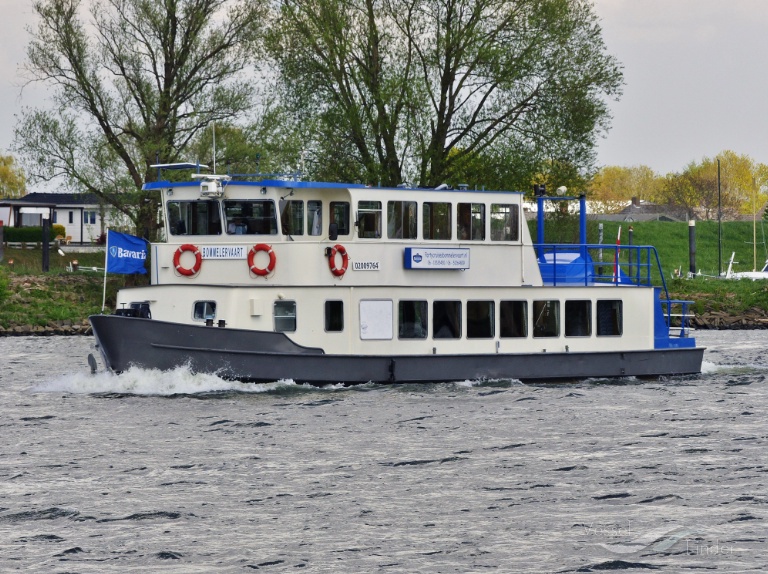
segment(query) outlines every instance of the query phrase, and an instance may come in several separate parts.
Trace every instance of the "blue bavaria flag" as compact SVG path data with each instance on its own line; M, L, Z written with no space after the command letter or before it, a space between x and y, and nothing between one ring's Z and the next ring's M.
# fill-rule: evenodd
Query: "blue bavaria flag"
M129 274L135 273L146 274L146 270L144 264L147 257L147 243L144 239L130 235L108 230L107 240L106 273Z

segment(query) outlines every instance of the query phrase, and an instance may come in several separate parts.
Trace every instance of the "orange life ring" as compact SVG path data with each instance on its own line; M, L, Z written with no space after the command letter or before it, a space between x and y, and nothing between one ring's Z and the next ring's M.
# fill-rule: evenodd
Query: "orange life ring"
M200 270L202 262L202 256L198 247L191 244L182 244L176 251L174 255L173 262L175 268L181 275L188 276L196 275ZM186 268L180 265L180 260L181 256L184 251L188 251L193 253L195 257L195 262L191 268Z
M276 257L271 246L261 243L251 248L248 255L248 264L250 271L259 276L265 276L274 271L276 264ZM257 253L262 251L265 252L269 255L269 262L266 268L261 268L257 267L254 260Z
M330 251L329 256L329 266L331 271L334 276L340 277L344 275L348 267L349 258L346 250L344 246L337 243ZM336 255L337 253L341 255L342 259L342 264L340 268L336 268Z

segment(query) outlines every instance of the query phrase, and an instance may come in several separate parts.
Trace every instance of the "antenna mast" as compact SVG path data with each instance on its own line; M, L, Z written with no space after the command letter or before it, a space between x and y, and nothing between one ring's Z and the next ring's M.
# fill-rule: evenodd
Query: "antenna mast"
M215 126L215 122L212 123L213 145L213 173L215 176L216 172L216 145Z

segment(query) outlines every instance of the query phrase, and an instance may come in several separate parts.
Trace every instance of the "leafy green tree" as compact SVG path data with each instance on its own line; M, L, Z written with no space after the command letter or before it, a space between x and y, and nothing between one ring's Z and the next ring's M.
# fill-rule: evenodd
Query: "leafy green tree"
M23 170L16 164L13 156L6 156L0 155L0 198L17 198L23 196L26 192L26 182Z
M628 202L635 198L642 200L653 200L661 179L649 166L640 165L631 167L609 166L601 168L593 177L589 186L589 197L600 207L600 211L604 213L616 212L627 206Z
M725 150L713 158L704 157L700 162L690 162L681 173L669 174L658 190L656 199L661 202L685 208L691 217L703 219L716 219L720 213L724 219L733 219L739 215L754 214L758 212L768 199L768 166L754 162L749 156L737 154L729 150ZM717 167L718 159L720 163L720 189L718 194Z
M591 1L581 0L281 0L279 16L270 31L268 46L278 66L285 101L306 121L309 154L319 171L332 172L334 167L367 182L395 185L405 180L432 186L458 176L482 181L485 172L475 172L473 167L498 166L509 160L529 168L522 179L530 180L545 161L552 165L569 165L585 172L593 163L596 137L609 126L607 98L618 97L623 79L620 64L606 52ZM501 179L505 169L494 172Z
M291 118L278 106L261 109L248 124L241 126L230 124L216 124L200 132L190 148L193 156L211 167L215 165L218 172L236 175L304 172L306 168L302 163L302 144L299 130L290 128ZM215 162L213 153L215 148Z
M27 67L34 81L50 86L53 108L25 110L15 130L15 147L28 167L31 180L49 180L60 177L74 190L93 192L133 219L140 231L153 231L157 207L156 195L141 191L141 186L157 177L151 163L185 160L190 142L211 123L234 121L251 108L256 83L245 76L256 54L255 41L264 18L266 1L250 0L91 0L81 7L82 0L35 0L32 7L38 18L27 49ZM90 19L84 21L85 7L90 7Z
M756 162L750 157L746 155L740 155L730 150L724 150L712 159L705 158L702 162L702 166L708 166L710 171L716 174L718 158L720 160L721 174L721 198L724 194L730 203L738 203L738 212L743 215L751 215L757 213L768 200L768 166Z

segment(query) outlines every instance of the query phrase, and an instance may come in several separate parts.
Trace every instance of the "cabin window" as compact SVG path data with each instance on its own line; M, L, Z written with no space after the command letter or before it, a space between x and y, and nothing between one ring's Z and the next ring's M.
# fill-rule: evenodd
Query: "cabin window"
M491 241L519 241L519 206L514 204L491 204Z
M623 325L622 300L602 300L597 302L596 308L597 314L597 336L621 336L623 332Z
M393 337L393 302L390 300L361 300L359 309L360 313L360 338L363 340L391 340Z
M527 301L503 300L500 303L500 337L505 338L516 338L527 337Z
M171 235L220 235L222 231L219 207L219 202L215 200L203 200L199 201L171 201L167 202L168 222Z
M533 301L533 321L534 319L533 334L534 337L555 337L559 336L560 330L560 320L559 301L555 300L543 300L539 301Z
M358 236L361 238L381 238L381 229L382 209L380 201L359 201L358 206L357 220Z
M428 325L428 306L427 301L414 301L406 300L404 301L399 301L398 310L398 337L401 339L424 339L427 337Z
M277 226L275 206L273 200L226 200L224 204L224 208L228 234L241 235L247 234L272 235L277 234Z
M322 233L322 202L318 200L309 200L307 203L307 233L311 236L320 236Z
M325 330L328 332L339 332L343 331L344 324L343 307L343 301L325 301Z
M467 339L489 338L493 338L495 321L494 301L467 301L466 306L466 319Z
M433 301L433 311L432 330L434 339L455 339L461 337L461 301Z
M301 236L304 232L304 202L301 200L280 200L279 205L281 220L281 232L285 235L294 236L292 235Z
M429 240L446 240L451 238L451 215L452 203L425 202L423 205L423 238Z
M294 301L279 300L274 302L273 314L274 318L274 328L276 332L292 332L296 331L296 302Z
M565 301L565 336L572 337L587 336L591 336L591 301Z
M481 241L485 239L485 205L478 203L459 203L457 206L457 239L463 240Z
M193 317L194 319L203 321L208 320L212 320L216 318L216 301L196 301L194 304Z
M412 201L389 201L387 204L387 218L388 238L417 239L417 203Z
M337 231L338 235L349 235L350 231L350 207L348 202L331 202L330 205L331 219L330 223L335 223L337 226Z

